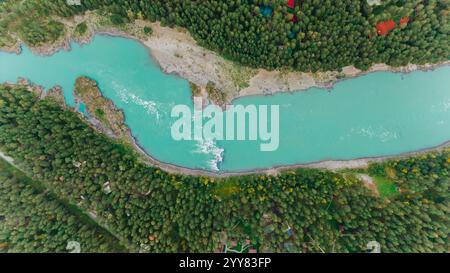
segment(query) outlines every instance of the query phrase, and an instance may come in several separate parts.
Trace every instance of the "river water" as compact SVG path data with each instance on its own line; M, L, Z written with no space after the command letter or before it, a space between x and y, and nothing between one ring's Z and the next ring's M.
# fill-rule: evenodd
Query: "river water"
M271 96L244 97L234 101L233 105L279 105L279 148L271 152L260 151L261 141L229 141L225 140L209 141L175 141L171 134L171 127L177 118L171 117L171 110L176 105L186 105L192 110L194 106L188 82L176 76L164 74L151 58L147 48L136 41L124 38L96 35L91 44L82 46L73 42L71 52L61 51L49 57L35 56L25 47L20 55L0 52L0 82L16 82L18 77L23 77L48 89L59 84L63 89L67 104L75 106L73 92L75 79L80 76L87 76L96 80L104 96L112 100L116 106L124 111L127 124L141 147L150 155L163 162L190 168L218 171L242 171L283 165L302 164L328 160L342 160L398 154L436 146L450 140L450 67L446 66L427 72L419 71L407 74L379 72L340 82L331 90L312 88L303 92L281 93Z

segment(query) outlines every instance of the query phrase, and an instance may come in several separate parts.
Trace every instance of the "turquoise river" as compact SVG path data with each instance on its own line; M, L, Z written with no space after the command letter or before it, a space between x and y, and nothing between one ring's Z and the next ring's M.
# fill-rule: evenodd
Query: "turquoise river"
M175 141L171 135L171 127L176 119L171 117L171 111L174 106L180 104L194 107L188 82L176 76L163 73L150 56L148 49L138 42L129 39L97 35L89 45L81 46L73 42L71 51L61 51L49 57L35 56L25 47L20 55L0 51L0 82L16 82L18 77L30 79L33 83L49 88L59 84L63 89L67 103L75 107L73 92L75 79L80 76L87 76L96 80L104 96L110 99L125 113L126 121L138 143L148 154L162 162L190 168L227 172L267 168L275 166L311 163L326 160L342 160L393 155L434 147L450 140L450 67L446 66L427 72L420 71L406 74L379 72L340 82L330 90L312 88L303 92L281 93L271 96L246 97L235 100L232 104L249 105L280 105L279 148L272 152L261 152L259 141Z

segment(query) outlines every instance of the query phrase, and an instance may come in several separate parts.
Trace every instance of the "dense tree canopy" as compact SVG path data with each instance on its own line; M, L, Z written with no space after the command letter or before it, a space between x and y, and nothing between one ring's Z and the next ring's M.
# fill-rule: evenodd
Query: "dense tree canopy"
M120 252L125 250L119 245L116 239L107 232L98 228L89 218L73 207L70 207L42 187L36 182L29 179L19 171L15 170L0 158L0 252L63 252L78 251L71 246L71 242L79 243L79 252Z

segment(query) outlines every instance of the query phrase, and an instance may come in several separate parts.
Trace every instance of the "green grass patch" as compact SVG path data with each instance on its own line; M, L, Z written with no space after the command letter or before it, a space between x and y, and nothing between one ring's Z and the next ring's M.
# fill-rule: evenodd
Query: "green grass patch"
M216 88L214 83L212 82L208 82L206 86L206 92L208 93L208 97L215 103L219 105L223 105L226 102L227 96L224 92Z
M143 29L144 33L147 35L151 35L153 32L152 28L148 26L145 26Z
M99 108L95 108L94 111L94 117L98 119L106 128L112 129L111 124L106 115L103 109Z
M78 24L75 29L75 31L76 35L80 36L84 35L87 31L88 28L86 22L81 22L83 23Z
M374 176L373 178L376 184L379 193L382 198L391 198L396 196L399 194L397 185L391 180L387 178L379 176Z
M231 178L226 181L223 181L216 183L216 188L215 186L214 192L215 196L221 200L226 199L237 193L241 190L239 185L239 181L235 180Z
M200 97L201 95L201 88L195 84L191 82L189 82L190 87L192 92L193 97Z
M98 108L97 107L94 111L94 115L99 119L103 121L104 119L105 121L105 114L103 110Z
M257 74L257 70L252 68L240 65L236 63L232 63L224 66L223 68L225 71L230 77L235 86L240 90L247 88L249 86L249 82L251 78L255 76Z

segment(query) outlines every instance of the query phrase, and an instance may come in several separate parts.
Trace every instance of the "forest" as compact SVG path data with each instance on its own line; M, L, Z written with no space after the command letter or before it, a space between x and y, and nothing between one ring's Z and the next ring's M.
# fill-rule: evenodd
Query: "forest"
M126 249L119 245L117 239L105 231L98 228L86 215L59 199L37 182L30 179L0 158L0 252L62 252L77 251L71 248L70 242L79 242L80 252L122 252Z
M54 41L64 33L64 27L56 18L68 18L91 10L110 18L111 22L118 25L141 19L160 22L167 26L178 26L188 29L199 44L217 52L226 58L248 66L272 69L288 69L308 72L338 70L346 66L352 65L364 70L377 63L384 63L394 66L406 65L410 63L417 64L436 63L449 60L450 54L449 22L450 0L385 0L381 6L370 6L366 0L309 0L295 1L294 9L287 6L287 0L231 0L227 1L213 0L151 0L82 0L80 5L68 5L66 0L32 0L30 1L6 1L0 5L0 34L5 37L0 40L0 46L7 46L7 37L16 34L25 42L33 46ZM396 27L382 35L377 27L388 22Z
M260 174L222 178L170 174L140 162L130 149L103 136L83 122L77 113L60 107L50 96L42 100L22 86L0 85L0 150L14 159L14 164L44 189L40 191L21 181L25 179L0 164L0 221L8 221L8 225L1 224L0 250L11 251L61 250L69 232L90 246L90 251L114 251L108 246L109 237L93 241L100 235L70 214L60 202L48 197L47 192L82 211L93 215L98 226L107 226L109 231L129 252L210 252L223 250L224 245L238 247L246 243L259 252L366 252L368 242L378 241L382 252L446 252L449 248L449 219L450 150L446 149L413 157L372 164L368 170L352 170L337 172L314 169L296 169L273 175ZM396 190L394 195L377 195L356 176L359 171L391 181ZM24 207L20 212L11 208ZM17 217L17 221L11 221L9 217ZM56 237L56 242L47 239Z

